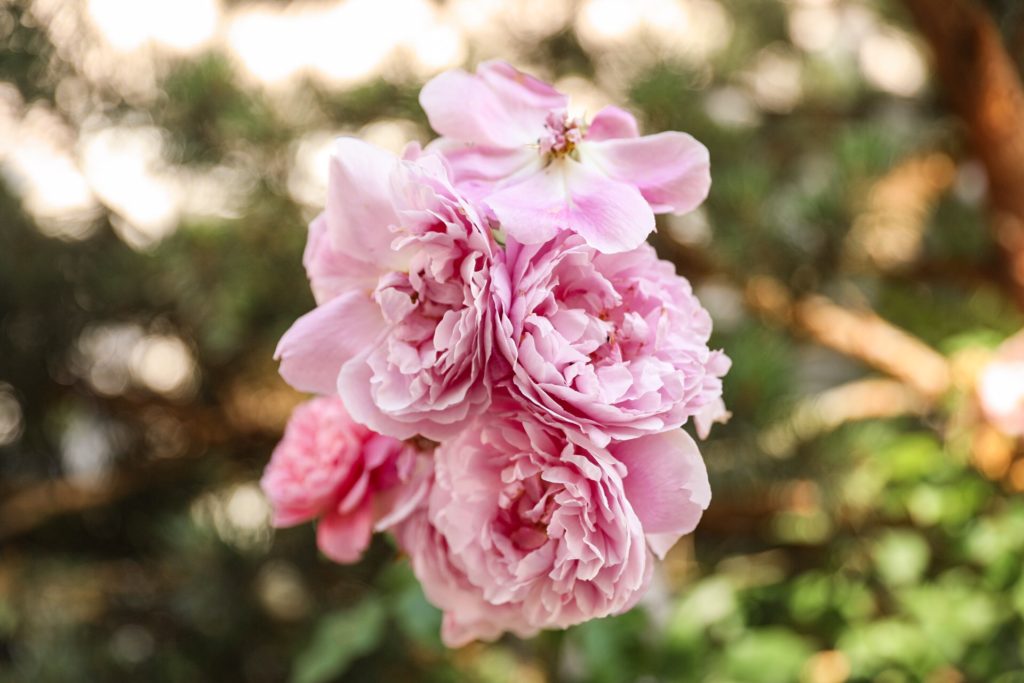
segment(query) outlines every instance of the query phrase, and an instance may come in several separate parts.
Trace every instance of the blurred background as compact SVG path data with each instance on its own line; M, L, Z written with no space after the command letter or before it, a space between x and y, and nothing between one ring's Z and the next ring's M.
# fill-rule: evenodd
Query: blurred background
M0 681L366 681L782 683L1024 681L1024 448L982 420L972 387L996 345L1024 325L1024 108L1018 73L1024 54L1024 4L1011 0L358 0L295 3L231 0L0 0ZM703 446L715 497L699 530L674 548L642 606L627 614L536 638L445 651L438 639L439 618L386 538L358 566L339 567L317 555L312 526L272 532L257 479L298 396L277 377L272 348L293 319L313 306L300 261L307 223L324 203L328 148L335 135L353 134L393 150L432 137L416 98L423 81L441 70L497 56L554 82L589 114L608 102L630 107L648 131L688 130L711 148L714 186L705 207L685 217L664 217L651 241L693 283L716 321L715 342L735 359L725 390L734 418Z

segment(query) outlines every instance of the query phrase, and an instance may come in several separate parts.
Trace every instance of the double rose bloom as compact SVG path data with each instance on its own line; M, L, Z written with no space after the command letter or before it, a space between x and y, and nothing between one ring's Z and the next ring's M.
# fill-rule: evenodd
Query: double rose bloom
M452 647L510 631L523 636L625 611L637 602L651 579L654 561L696 526L711 496L698 446L680 427L692 420L699 435L728 416L720 395L730 359L707 346L713 324L686 281L645 242L657 212L689 212L704 200L710 185L708 151L689 135L673 132L640 137L634 117L614 106L600 110L588 124L567 114L567 96L506 64L490 62L471 74L459 70L441 74L426 85L419 98L439 138L423 150L411 145L400 158L356 139L340 138L332 152L327 209L311 224L304 262L318 306L293 324L277 349L281 374L294 388L319 395L296 410L262 480L280 527L318 518L317 541L324 554L342 563L358 560L374 532L388 530L408 556L429 600L444 610L443 639Z

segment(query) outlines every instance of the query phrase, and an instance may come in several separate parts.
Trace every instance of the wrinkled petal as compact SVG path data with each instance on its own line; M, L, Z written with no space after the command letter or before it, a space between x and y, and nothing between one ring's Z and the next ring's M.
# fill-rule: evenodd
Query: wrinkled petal
M692 210L702 203L707 196L711 185L708 149L691 136L681 132L665 132L659 134L627 139L615 139L586 143L580 147L584 162L593 164L614 179L635 185L656 212L684 213Z
M720 398L709 403L694 416L694 423L695 429L699 437L703 440L707 439L713 424L724 424L728 422L732 415L732 413L726 409L724 401Z
M628 184L609 179L596 170L571 160L559 160L523 181L499 191L489 197L487 202L508 234L524 244L536 244L546 241L563 229L580 234L590 246L604 253L615 253L629 250L643 243L655 226L653 214L641 194Z
M628 472L623 481L624 490L646 533L660 535L652 548L661 558L674 541L667 543L672 534L677 539L695 529L711 498L711 493L706 469L696 444L684 431L678 429L655 435L645 436L615 445L611 449L614 456L627 467Z
M623 138L635 138L639 136L639 129L635 117L624 109L614 106L605 106L595 115L587 130L586 140L595 141Z
M292 386L301 391L323 394L335 394L340 369L347 361L373 344L384 327L378 308L365 292L351 292L334 299L299 318L283 336L275 352L275 358L281 361L279 373Z

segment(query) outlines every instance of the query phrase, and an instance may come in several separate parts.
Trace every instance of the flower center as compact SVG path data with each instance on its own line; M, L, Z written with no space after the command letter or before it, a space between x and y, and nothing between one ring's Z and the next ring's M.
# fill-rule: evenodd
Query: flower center
M545 122L545 133L538 141L541 153L556 158L564 157L573 153L578 143L582 141L585 136L585 123L577 117L571 117L565 112L552 111L548 115Z

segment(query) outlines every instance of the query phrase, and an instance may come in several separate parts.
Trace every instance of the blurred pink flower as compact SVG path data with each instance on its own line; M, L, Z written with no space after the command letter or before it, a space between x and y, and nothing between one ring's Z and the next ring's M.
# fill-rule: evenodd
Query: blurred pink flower
M621 254L599 254L574 235L566 233L543 245L521 245L509 239L505 263L497 272L494 285L500 302L497 345L512 367L517 398L542 418L580 430L602 447L612 439L625 440L680 427L691 417L704 415L722 396L721 378L731 366L728 357L707 347L713 321L694 295L687 280L677 275L672 264L658 259L649 244ZM699 429L711 426L702 418ZM706 417L721 418L717 412Z
M484 198L507 233L523 243L534 244L549 240L562 228L581 234L592 247L607 253L627 251L641 244L655 227L653 212L689 212L705 200L711 184L708 149L686 133L668 132L640 137L635 119L621 108L605 107L588 124L567 114L568 98L549 85L499 61L482 63L474 75L457 69L440 74L425 85L419 98L433 128L443 137L430 146L447 157L458 185L475 197Z
M337 397L314 399L296 408L261 480L261 485L273 508L273 525L287 527L318 518L317 543L324 554L340 563L357 561L367 547L373 531L386 529L405 518L418 504L427 489L430 458L420 457L415 449L395 439L377 434L353 421Z
M998 351L994 359L984 368L979 379L977 390L981 405L986 418L989 422L1001 431L1010 436L1024 436L1024 330L1005 341Z
M492 303L490 280L496 245L475 209L450 186L442 160L433 155L401 159L356 139L339 139L332 158L326 211L312 223L304 260L319 306L296 322L280 341L277 351L282 376L297 389L322 394L339 393L352 417L378 432L401 439L419 434L438 441L451 435L490 402L490 384L485 371L492 345Z
M428 598L445 612L442 636L448 645L457 646L475 639L492 639L508 630L525 637L545 628L563 628L597 617L620 613L634 606L648 584L653 567L652 550L662 556L680 536L693 530L710 500L707 475L694 441L679 429L602 449L578 434L542 424L521 413L499 412L481 420L435 451L435 481L424 507L396 529L398 540L408 554Z

